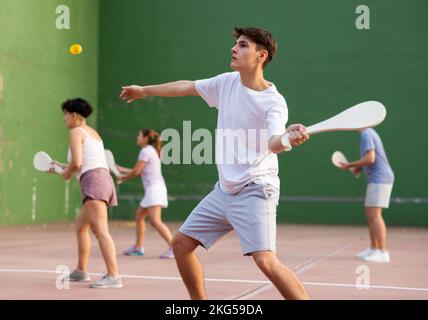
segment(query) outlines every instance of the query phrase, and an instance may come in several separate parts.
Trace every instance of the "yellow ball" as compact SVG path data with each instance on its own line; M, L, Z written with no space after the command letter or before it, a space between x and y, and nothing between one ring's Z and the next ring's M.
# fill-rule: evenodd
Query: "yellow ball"
M82 51L83 50L81 45L77 44L73 44L70 48L70 53L74 55L77 55L81 53Z

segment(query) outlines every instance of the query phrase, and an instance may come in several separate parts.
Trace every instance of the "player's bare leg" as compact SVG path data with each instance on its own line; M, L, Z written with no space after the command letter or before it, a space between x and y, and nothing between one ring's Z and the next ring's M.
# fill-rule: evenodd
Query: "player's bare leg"
M376 240L377 248L381 250L386 250L386 226L382 216L382 208L376 207L368 207L366 209L368 213L370 221L371 226L372 225L374 236Z
M146 216L148 216L148 210L139 206L136 211L136 238L135 247L140 248L144 247L144 238L146 226L145 219Z
M116 250L114 242L110 234L108 226L108 220L107 207L105 202L97 200L91 200L85 202L84 207L84 212L86 219L90 221L91 228L94 234L98 240L99 246L105 262L108 274L115 277L119 275L116 254Z
M288 268L279 261L275 253L271 251L259 251L252 253L252 256L257 265L260 269L274 285L285 299L296 300L306 300L310 298L302 283L298 278L295 273Z
M379 244L377 242L374 229L374 224L372 219L371 218L370 211L369 209L371 208L365 208L365 212L367 220L369 230L370 240L370 248L374 249L378 249L379 248Z
M195 252L195 250L200 243L194 239L180 232L177 232L172 241L172 246L179 271L189 293L191 300L201 300L206 299L206 293L204 283L204 278L202 266Z
M87 272L91 246L91 240L89 232L90 228L90 223L85 217L84 211L85 209L84 207L80 209L80 212L76 219L76 233L78 248L78 259L77 270L80 271Z
M161 210L162 210L161 206L153 206L148 208L147 209L148 213L150 217L150 224L156 229L163 239L167 242L168 246L171 246L172 240L172 236L171 232L166 224L162 221L161 214Z

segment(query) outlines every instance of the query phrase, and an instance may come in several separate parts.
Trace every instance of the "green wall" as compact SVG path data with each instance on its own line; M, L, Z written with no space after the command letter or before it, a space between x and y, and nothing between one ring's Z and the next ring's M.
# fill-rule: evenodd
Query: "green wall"
M117 98L121 86L128 84L151 84L183 79L195 79L206 78L229 70L230 50L234 40L230 33L234 26L253 25L270 29L279 41L279 51L275 60L266 70L266 78L274 82L287 101L290 113L290 122L315 123L361 101L370 100L381 100L388 108L388 117L378 128L396 176L396 182L393 192L393 198L424 198L425 203L392 203L386 215L387 224L428 226L426 172L420 166L428 161L425 149L424 119L426 115L428 56L427 20L428 1L365 1L371 11L371 30L357 31L355 8L362 2L341 0L265 1L262 5L257 1L202 1L192 0L170 1L138 0L122 2L107 0L101 2L100 29L100 101L99 128L108 146L114 151L118 162L130 166L134 164L138 151L134 140L139 127L151 127L161 131L166 128L181 128L183 120L192 120L192 129L201 128L215 129L217 112L208 108L200 98L153 98L127 105ZM352 159L358 157L359 135L353 132L329 133L313 137L308 143L280 157L281 194L284 198L279 208L279 221L305 223L364 223L362 203L354 199L365 195L365 177L355 180L352 176L334 168L330 163L330 157L334 150L341 150ZM217 179L215 165L169 165L162 167L170 195L178 197L164 213L165 219L184 219L196 204L197 200L185 200L185 195L192 195L196 198L209 192ZM136 179L120 187L121 205L112 211L115 218L131 218L142 192L140 181ZM320 201L286 200L291 196L322 196ZM349 202L328 201L327 197L336 197L339 201L351 197Z
M396 177L391 207L386 214L387 224L428 226L427 175L423 169L427 160L424 121L427 114L424 103L428 100L428 40L426 36L428 3L424 0L402 1L366 0L371 12L371 30L360 31L355 28L355 8L362 2L351 0L260 1L192 0L163 1L147 0L89 0L83 1L61 0L0 0L0 74L4 79L4 92L0 102L0 224L37 223L72 219L80 205L79 187L74 179L69 185L69 202L65 203L66 185L59 177L38 173L31 166L35 151L44 150L59 160L65 161L68 142L68 132L63 123L59 105L65 98L80 96L87 98L98 110L90 119L90 124L97 127L104 139L105 146L113 151L119 164L132 166L139 152L134 139L140 127L151 127L159 131L168 128L182 128L182 121L191 120L193 129L202 128L215 129L218 114L197 97L165 98L154 97L128 105L118 99L121 86L128 84L151 84L183 79L200 79L229 71L230 49L234 40L230 33L234 26L254 25L270 29L279 41L279 51L274 61L266 70L266 78L274 82L287 101L290 113L290 122L315 123L359 102L370 99L382 101L388 109L388 117L377 129L382 137ZM333 151L341 150L351 159L358 157L359 134L352 132L319 134L304 145L280 156L281 202L278 213L279 221L302 223L364 223L360 198L364 196L365 178L356 179L332 166L329 159ZM217 179L216 165L192 165L164 165L163 170L172 200L164 215L166 220L182 220L188 215L200 197L209 192ZM110 211L114 219L131 219L143 191L139 179L118 186L120 206ZM71 8L71 30L58 31L55 27L55 8L63 3ZM72 43L82 43L84 53L73 57L67 50Z
M17 224L40 223L73 219L80 204L79 187L75 180L66 185L60 177L37 172L32 165L33 154L42 149L60 161L66 161L68 142L68 131L64 124L60 108L61 102L70 97L81 96L86 98L96 107L98 102L98 24L99 10L98 0L84 1L60 0L0 0L0 74L3 78L4 86L3 98L0 99L0 224ZM71 30L57 30L55 23L57 16L55 12L58 5L68 5L71 13ZM72 43L81 43L85 51L80 56L72 56L68 50ZM90 124L96 126L97 113L90 118ZM66 202L67 187L69 191L69 201Z

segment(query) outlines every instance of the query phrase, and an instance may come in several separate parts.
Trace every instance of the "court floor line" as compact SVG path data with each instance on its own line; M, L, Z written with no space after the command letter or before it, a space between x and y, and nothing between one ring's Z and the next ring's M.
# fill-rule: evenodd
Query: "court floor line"
M323 254L317 257L312 258L305 262L292 269L297 275L301 275L304 272L312 268L316 264L338 253L343 250L347 247L354 242L354 240L350 240L337 246ZM244 300L252 298L263 292L267 291L273 288L273 284L269 282L268 283L253 289L244 292L238 295L231 297L225 299L227 300Z
M351 244L356 241L353 239L339 245L330 250L323 254L317 257L315 257L293 268L295 273L299 275L303 274L306 271L310 269L318 263L330 257L335 255L351 245Z
M385 285L369 285L363 288L366 289L381 289L392 290L413 291L428 292L428 288L406 287L395 286ZM258 284L270 284L270 282L265 280L232 279L214 278L206 278L205 280L208 282L226 282L235 283ZM35 269L23 269L1 268L0 273L38 273L61 274L55 270ZM124 278L135 279L158 280L181 281L183 280L179 277L155 276L131 275L120 275ZM347 287L351 288L362 289L362 287L355 284L337 283L311 282L302 282L308 286L315 286L338 287ZM104 274L98 273L90 273L91 276L101 276Z

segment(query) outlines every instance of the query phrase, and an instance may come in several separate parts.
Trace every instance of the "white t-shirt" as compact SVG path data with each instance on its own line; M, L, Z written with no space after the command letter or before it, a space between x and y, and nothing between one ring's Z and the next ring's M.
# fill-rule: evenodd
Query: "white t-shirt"
M239 72L229 72L209 79L199 80L195 82L196 89L201 97L205 100L210 107L215 106L218 110L218 117L216 135L216 160L221 190L231 194L238 192L247 184L251 182L263 184L270 184L279 188L278 167L277 155L271 152L268 147L268 140L275 135L281 135L285 133L285 126L288 120L288 112L287 105L283 96L279 94L274 84L269 82L271 86L263 91L256 91L244 86L241 82ZM238 134L233 144L227 143L227 130Z
M156 150L153 146L149 145L143 148L142 148L139 154L138 159L140 161L144 161L145 164L141 173L141 176L144 188L146 190L150 187L156 185L161 185L165 186L164 178L163 178L161 170L161 161L158 154Z

